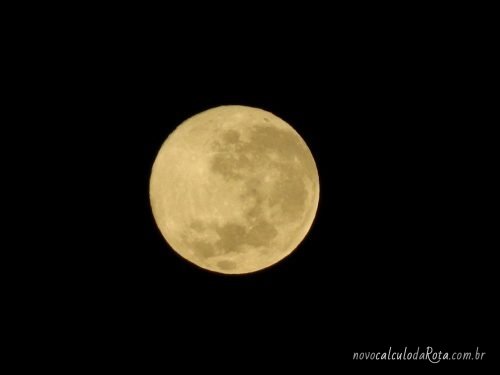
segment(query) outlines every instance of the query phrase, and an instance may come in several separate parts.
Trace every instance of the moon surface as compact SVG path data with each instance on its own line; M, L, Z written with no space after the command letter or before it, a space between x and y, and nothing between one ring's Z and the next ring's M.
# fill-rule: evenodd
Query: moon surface
M202 268L221 273L230 274L250 273L273 265L291 253L305 237L313 222L317 210L319 198L319 176L314 159L307 145L298 133L286 122L269 112L246 106L231 105L213 108L198 114L186 120L171 133L161 147L154 162L150 179L150 201L154 218L163 236L171 247L184 258Z

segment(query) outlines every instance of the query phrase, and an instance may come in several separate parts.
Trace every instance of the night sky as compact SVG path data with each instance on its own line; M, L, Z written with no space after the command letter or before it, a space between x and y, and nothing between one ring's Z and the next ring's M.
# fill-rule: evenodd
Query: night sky
M485 78L462 58L464 38L458 43L422 42L421 35L388 38L390 34L325 33L322 38L304 37L300 32L246 37L232 41L227 31L191 37L178 30L163 39L154 26L120 46L120 57L106 67L98 103L106 112L92 128L98 144L94 147L98 185L94 192L102 203L93 218L100 232L94 243L96 264L101 264L104 279L96 283L97 341L107 342L111 359L132 366L152 365L167 369L175 363L211 369L251 368L262 372L268 365L282 372L306 364L312 373L353 364L352 352L435 346L442 350L475 350L476 346L485 348L492 322L493 286L493 213L490 209L492 200L494 139L488 110L493 101L480 87ZM209 108L227 103L258 107L274 113L292 125L308 144L317 164L320 180L320 200L317 215L309 234L292 254L271 268L239 277L212 273L188 263L170 249L157 228L149 206L148 185L152 163L166 136L186 118Z

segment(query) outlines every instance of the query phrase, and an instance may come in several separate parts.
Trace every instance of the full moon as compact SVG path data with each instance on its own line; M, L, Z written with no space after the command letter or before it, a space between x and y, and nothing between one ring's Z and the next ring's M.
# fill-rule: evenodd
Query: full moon
M150 201L154 218L161 233L170 246L185 259L204 269L226 274L241 274L254 272L273 265L291 253L307 235L316 214L319 198L319 176L314 159L307 145L298 133L286 122L269 112L246 106L231 105L213 108L191 117L178 126L167 138L160 149L154 162L150 179Z

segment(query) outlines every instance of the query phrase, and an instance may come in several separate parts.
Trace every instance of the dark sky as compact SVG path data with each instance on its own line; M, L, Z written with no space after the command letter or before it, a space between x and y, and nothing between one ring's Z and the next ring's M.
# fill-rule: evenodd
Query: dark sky
M165 39L146 23L140 36L102 49L115 57L99 69L102 79L91 103L103 111L87 130L96 141L90 149L96 184L91 190L99 199L91 221L99 236L88 240L96 253L92 260L102 272L102 279L88 284L95 288L97 341L109 342L109 357L139 366L152 363L167 368L178 360L186 366L197 364L212 369L248 366L260 371L268 363L280 371L307 364L313 374L318 368L330 370L352 363L352 352L433 345L444 350L471 350L486 345L492 321L494 263L492 195L494 146L490 113L492 101L486 90L484 73L464 57L464 38L442 40L411 34L359 32L345 29L341 33L318 30L322 37L304 36L301 32L254 36L231 40L228 30L208 36L202 33L187 37L182 30L165 31ZM164 138L183 120L207 108L225 104L256 106L272 112L293 125L309 145L318 166L321 191L317 217L306 239L294 253L272 268L244 276L226 276L205 271L189 264L170 250L155 225L149 206L148 183L151 166ZM475 43L469 43L466 48L481 50ZM190 361L179 359L188 354Z

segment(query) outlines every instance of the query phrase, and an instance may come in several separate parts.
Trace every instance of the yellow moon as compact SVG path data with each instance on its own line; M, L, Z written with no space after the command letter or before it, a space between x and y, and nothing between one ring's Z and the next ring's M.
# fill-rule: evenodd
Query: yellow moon
M231 105L212 108L187 119L170 134L160 149L154 162L150 179L150 201L154 218L162 234L170 246L182 257L202 268L221 273L230 274L250 273L271 266L291 253L305 237L313 222L317 210L319 198L319 176L314 159L307 145L298 133L286 122L269 112L246 106Z

